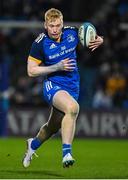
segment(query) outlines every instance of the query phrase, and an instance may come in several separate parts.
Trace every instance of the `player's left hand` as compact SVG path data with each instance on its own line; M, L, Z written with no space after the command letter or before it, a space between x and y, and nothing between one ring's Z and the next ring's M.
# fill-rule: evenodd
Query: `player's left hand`
M88 46L90 50L91 48L91 51L93 51L99 47L103 42L103 38L100 36L96 35L96 39L94 41L90 41L89 46Z

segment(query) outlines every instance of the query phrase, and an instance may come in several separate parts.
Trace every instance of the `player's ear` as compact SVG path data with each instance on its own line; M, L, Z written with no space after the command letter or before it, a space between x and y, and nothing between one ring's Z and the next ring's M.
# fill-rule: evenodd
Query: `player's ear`
M63 27L63 18L61 21L62 29Z
M47 29L46 22L44 22L44 28Z

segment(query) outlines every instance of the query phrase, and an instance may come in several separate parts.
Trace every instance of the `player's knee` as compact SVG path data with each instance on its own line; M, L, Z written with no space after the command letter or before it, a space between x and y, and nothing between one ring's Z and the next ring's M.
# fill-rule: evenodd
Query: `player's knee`
M77 116L79 112L79 105L76 101L76 103L72 103L68 105L67 106L67 113L69 113L73 116Z

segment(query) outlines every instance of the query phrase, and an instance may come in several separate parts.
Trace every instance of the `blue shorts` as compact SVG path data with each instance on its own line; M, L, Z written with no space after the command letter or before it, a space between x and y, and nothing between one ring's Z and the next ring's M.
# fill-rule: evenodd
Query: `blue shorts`
M60 90L64 90L67 91L77 102L79 95L79 88L75 90L69 89L61 85L48 80L46 80L44 81L43 90L44 98L48 104L52 104L52 101L55 94L57 92Z

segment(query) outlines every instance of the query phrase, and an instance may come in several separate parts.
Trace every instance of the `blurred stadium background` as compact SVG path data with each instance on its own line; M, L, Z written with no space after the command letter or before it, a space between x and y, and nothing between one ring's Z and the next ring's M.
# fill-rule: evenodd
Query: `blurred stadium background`
M128 33L128 1L126 0L76 0L68 0L68 4L66 0L12 0L0 0L0 137L26 137L33 136L36 134L40 127L46 120L48 116L49 108L42 96L42 85L43 77L33 78L28 77L26 70L27 58L32 42L42 30L44 21L43 17L46 10L52 7L59 8L64 15L65 25L74 25L78 27L82 22L89 21L93 23L96 26L98 34L104 36L104 45L92 53L88 49L81 46L78 47L78 61L81 78L81 86L79 102L81 109L77 122L76 137L86 138L91 137L122 139L127 139L128 117Z

